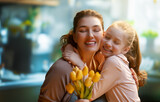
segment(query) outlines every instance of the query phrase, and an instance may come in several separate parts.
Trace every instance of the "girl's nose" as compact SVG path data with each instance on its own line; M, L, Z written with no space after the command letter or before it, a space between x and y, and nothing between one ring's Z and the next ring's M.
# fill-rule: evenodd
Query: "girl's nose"
M105 41L107 42L105 43L107 47L111 47L112 43L110 39L109 41Z

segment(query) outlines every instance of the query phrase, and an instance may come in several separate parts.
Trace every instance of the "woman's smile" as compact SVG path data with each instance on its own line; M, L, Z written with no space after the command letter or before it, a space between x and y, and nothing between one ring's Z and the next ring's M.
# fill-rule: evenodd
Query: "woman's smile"
M85 42L86 46L91 47L95 46L96 44L96 40L89 40L91 41L87 41Z

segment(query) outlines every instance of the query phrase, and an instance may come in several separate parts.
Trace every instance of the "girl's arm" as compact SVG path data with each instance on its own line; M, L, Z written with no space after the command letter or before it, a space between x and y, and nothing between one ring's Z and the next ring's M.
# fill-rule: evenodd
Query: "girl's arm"
M71 44L67 44L69 45L66 45L62 53L63 58L69 62L69 63L73 63L72 64L77 66L81 69L85 68L83 67L85 66L83 61L82 61L78 51L77 52L77 48L76 50Z
M117 83L121 75L121 71L118 64L117 65L116 60L114 56L109 58L104 62L104 63L101 73L101 77L99 81L98 82L94 84L92 96L92 100L95 100L96 99L107 92L116 85L117 85Z
M133 78L134 79L137 86L137 89L139 89L139 83L137 75L133 68L130 68Z

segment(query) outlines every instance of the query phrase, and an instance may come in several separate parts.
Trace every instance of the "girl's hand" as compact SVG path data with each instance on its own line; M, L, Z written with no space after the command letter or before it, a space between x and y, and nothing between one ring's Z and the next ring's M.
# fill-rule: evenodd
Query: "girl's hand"
M69 63L73 63L72 64L77 66L81 69L83 69L84 65L84 64L79 55L77 50L70 44L67 44L64 49L62 53L63 58L69 62Z
M80 100L76 100L75 102L91 102L87 99L78 99Z
M139 84L137 75L133 68L130 68L133 78L134 79L138 89L139 89Z

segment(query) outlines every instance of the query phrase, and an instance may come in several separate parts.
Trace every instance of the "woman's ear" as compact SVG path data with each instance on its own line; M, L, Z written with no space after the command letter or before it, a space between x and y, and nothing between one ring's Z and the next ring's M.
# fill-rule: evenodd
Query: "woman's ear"
M77 37L75 33L73 33L73 39L76 44L77 42Z

